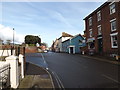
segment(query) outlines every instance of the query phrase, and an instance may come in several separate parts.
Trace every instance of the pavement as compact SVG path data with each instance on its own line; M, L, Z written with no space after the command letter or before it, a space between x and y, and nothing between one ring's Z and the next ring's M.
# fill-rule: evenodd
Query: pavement
M97 55L89 56L91 55L81 55L79 56L84 57L97 60L109 63L113 64L120 65L120 61L117 60L109 57L100 56L99 54L99 56Z
M49 89L47 88L51 89L55 87L54 86L50 73L46 70L34 64L30 63L27 62L26 67L26 73L25 78L21 81L19 87L18 85L18 90L24 89L29 90L38 89L42 90L46 88Z

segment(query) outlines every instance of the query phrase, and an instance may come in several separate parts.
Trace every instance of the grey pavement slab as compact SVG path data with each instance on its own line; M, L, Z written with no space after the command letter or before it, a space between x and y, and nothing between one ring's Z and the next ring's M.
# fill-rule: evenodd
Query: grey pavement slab
M35 88L38 88L42 90L42 89L47 88L52 88L50 89L54 88L54 87L51 76L50 76L49 72L48 72L44 69L40 67L30 63L27 63L27 68L26 72L27 70L25 78L22 80L18 88L18 90L21 89L25 88L26 89L31 89L31 90Z

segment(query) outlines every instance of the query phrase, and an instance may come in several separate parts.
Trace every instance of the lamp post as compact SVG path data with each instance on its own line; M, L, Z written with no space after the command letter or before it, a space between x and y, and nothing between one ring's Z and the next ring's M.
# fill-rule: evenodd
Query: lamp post
M13 44L11 50L11 55L13 55L14 45L14 27L13 30Z
M14 27L13 29L13 50L14 48Z

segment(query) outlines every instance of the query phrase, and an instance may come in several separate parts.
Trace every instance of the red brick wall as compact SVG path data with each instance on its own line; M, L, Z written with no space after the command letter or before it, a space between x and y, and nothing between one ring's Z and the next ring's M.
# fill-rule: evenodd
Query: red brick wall
M101 12L102 14L102 18L101 22L102 28L103 42L103 52L107 52L111 47L111 43L110 34L111 29L110 26L110 12L108 11L110 11L109 7L109 3L106 7L102 8Z
M113 33L118 32L118 29L120 29L120 23L118 23L118 21L119 19L120 21L120 18L118 19L118 15L119 17L118 12L120 13L120 8L117 7L120 7L120 2L118 3L116 3L116 13L112 14L111 16L110 14L109 3L104 6L100 9L101 13L101 21L98 22L97 19L97 12L100 10L96 11L86 18L85 20L86 28L85 26L86 34L86 41L89 37L89 29L92 28L93 32L93 37L95 37L95 51L98 52L98 42L97 38L98 32L97 26L100 25L101 25L102 30L103 44L103 51L104 53L108 53L117 52L118 50L119 49L115 49L111 47L111 38L110 34ZM119 25L119 28L118 26L117 31L113 32L111 32L111 29L110 20L114 19L115 17L117 21L117 25ZM92 15L92 26L89 26L88 21L89 17L91 17Z
M29 46L31 47L26 47L25 49L25 53L37 53L38 51L37 47Z

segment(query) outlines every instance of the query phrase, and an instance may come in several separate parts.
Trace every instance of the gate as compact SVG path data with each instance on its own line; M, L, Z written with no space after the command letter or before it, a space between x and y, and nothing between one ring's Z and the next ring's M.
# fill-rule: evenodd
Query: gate
M0 67L0 89L3 89L11 87L10 86L10 64L7 64L2 67Z

